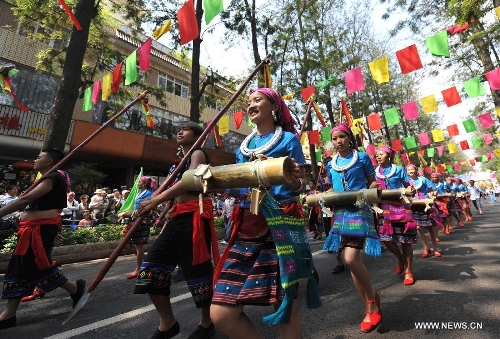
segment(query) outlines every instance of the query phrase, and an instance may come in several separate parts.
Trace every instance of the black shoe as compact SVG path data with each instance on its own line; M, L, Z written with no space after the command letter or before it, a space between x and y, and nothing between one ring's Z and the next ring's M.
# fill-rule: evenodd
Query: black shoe
M345 271L345 265L338 265L332 270L332 274L337 274L341 273Z
M180 269L178 269L175 276L173 278L174 282L180 282L185 280L185 278L182 270Z
M85 289L86 281L82 279L76 281L77 287L77 291L75 294L71 295L71 297L73 301L73 305L72 307L74 308L83 295L85 291Z
M13 317L6 319L0 321L0 330L2 329L6 329L15 326L17 321L16 315L13 316Z
M180 331L180 326L178 322L176 320L176 322L171 328L166 331L161 331L158 329L157 328L151 339L165 339L172 338L177 335Z
M316 232L314 235L313 240L316 240L318 238L319 234Z
M213 323L212 322L208 328L206 328L201 325L198 326L195 331L191 333L188 339L208 339L212 337L215 333L215 327Z

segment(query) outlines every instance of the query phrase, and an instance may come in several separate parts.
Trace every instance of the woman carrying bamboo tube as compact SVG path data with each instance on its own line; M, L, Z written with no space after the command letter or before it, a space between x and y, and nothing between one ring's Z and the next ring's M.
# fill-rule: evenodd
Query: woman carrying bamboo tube
M233 211L233 230L224 254L214 274L214 291L210 315L217 328L231 338L262 338L257 328L244 312L244 305L274 305L277 310L274 314L264 317L264 321L269 324L278 324L281 338L301 338L301 325L297 300L298 281L309 280L308 287L309 307L319 307L321 303L313 275L314 267L307 237L305 233L305 223L300 205L297 201L297 196L305 190L304 172L305 160L299 140L296 134L295 123L284 101L276 90L267 88L259 88L249 94L247 113L256 128L244 141L236 153L237 163L257 160L260 154L270 157L278 157L289 156L295 160L295 166L291 173L291 183L253 189L241 189L242 201ZM251 197L253 203L260 203L259 214L252 214L247 196ZM277 254L277 246L288 249ZM292 239L291 234L297 235Z
M399 260L395 270L398 275L404 272L404 285L410 285L414 284L414 279L412 271L413 253L412 244L416 244L416 239L417 233L416 229L417 225L414 219L410 205L403 201L382 201L381 206L384 211L383 214L379 219L378 227L380 239L395 256ZM393 162L395 151L391 148L387 146L382 146L377 151L376 158L379 165L375 170L376 180L383 189L392 189L409 188L414 196L416 190L409 184L410 180L407 174L401 166L396 166ZM401 244L401 251L399 250L398 243Z
M439 214L439 212L434 205L427 210L423 207L413 205L412 208L417 225L417 231L423 246L422 258L427 258L433 252L428 245L424 230L428 230L429 235L434 251L434 257L441 257L441 253L437 250L437 242L438 226L444 228L443 221ZM418 177L416 174L417 170L415 165L411 164L405 168L410 178L410 183L414 186L417 191L417 196L420 198L427 198L430 191L434 191L434 184L425 177Z
M380 241L375 229L373 211L366 205L358 207L349 203L349 205L334 206L334 214L332 227L324 245L324 250L336 252L343 249L345 263L350 268L352 279L365 307L365 315L360 325L362 332L371 332L381 323L382 317L379 295L373 290L369 273L362 260L361 252L363 248L366 254L376 257L381 255ZM327 172L328 180L332 184L334 192L344 192L369 188L378 188L379 184L375 181L374 168L368 155L356 150L356 140L349 127L343 123L332 128L331 134L333 147L338 152L327 165Z

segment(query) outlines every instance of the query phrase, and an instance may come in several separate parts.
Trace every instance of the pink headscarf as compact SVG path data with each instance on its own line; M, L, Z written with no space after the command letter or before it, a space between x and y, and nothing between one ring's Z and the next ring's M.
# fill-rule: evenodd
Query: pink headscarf
M296 123L290 113L289 109L279 92L274 89L268 88L259 88L250 92L252 93L256 91L263 94L270 99L272 103L277 103L278 105L277 118L277 122L284 130L298 135L298 132L296 128Z
M349 146L353 149L357 148L356 139L350 128L346 123L342 123L342 124L337 125L332 128L331 133L332 134L339 131L346 133L350 140L352 145Z
M434 172L435 173L431 173L431 178L434 177L438 178L439 177L438 173Z
M384 146L379 147L378 151L382 151L387 153L389 157L390 162L392 163L393 160L396 152L395 151L395 150L390 147L386 145L382 145Z
M417 166L413 164L408 164L406 167L406 169L411 168L413 168L417 170Z

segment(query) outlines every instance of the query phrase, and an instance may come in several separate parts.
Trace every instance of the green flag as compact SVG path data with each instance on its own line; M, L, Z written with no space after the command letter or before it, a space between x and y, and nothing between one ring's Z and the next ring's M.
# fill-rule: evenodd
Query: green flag
M434 157L435 153L435 148L428 148L427 151L427 157L430 158Z
M453 173L454 171L453 166L449 165L446 165L447 170L449 173Z
M330 126L326 126L321 129L321 135L322 141L330 141L331 139L331 133L332 127Z
M396 108L391 108L384 111L384 115L386 120L387 126L392 126L400 123L400 120L398 112Z
M93 106L92 99L92 92L93 86L91 86L86 89L84 93L84 97L82 111L84 112L89 111L91 110Z
M480 162L488 162L488 157L485 155L481 155L479 158Z
M472 144L474 148L481 147L483 144L483 138L478 136L475 136L471 138Z
M142 166L139 174L136 179L128 197L120 209L118 213L127 211L132 212L134 211L134 206L136 198L138 191L138 184L140 179L143 175L143 171Z
M336 76L333 76L316 84L316 87L320 90L324 90L326 87L327 86L336 79Z
M463 125L467 133L476 131L477 129L477 128L474 122L473 118L466 119L468 120L463 121Z
M443 31L433 36L426 39L425 41L430 52L433 56L443 56L449 58L450 56L448 40L448 35L446 30Z
M464 81L463 86L469 98L473 98L485 94L484 88L481 84L479 78L475 77L465 82Z
M407 149L412 149L417 148L417 146L416 141L414 136L404 137L404 142L406 146Z
M209 24L211 20L223 10L223 0L203 0L204 9L205 13L205 20L207 25Z
M133 83L137 80L137 62L136 51L133 51L126 59L126 72L125 85L129 85Z
M316 154L316 162L321 162L322 160L322 152L320 151L315 152Z

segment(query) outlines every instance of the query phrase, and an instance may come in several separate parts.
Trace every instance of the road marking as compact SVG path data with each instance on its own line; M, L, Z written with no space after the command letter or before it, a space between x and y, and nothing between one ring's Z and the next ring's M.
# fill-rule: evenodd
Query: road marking
M86 333L87 332L111 325L117 322L122 321L136 317L144 313L146 313L155 309L154 305L150 305L132 311L99 321L64 332L45 338L46 339L64 339L69 338ZM170 299L172 304L191 298L191 293L186 293Z
M47 339L65 339L80 335L90 331L94 330L111 325L117 322L122 321L129 319L134 318L140 315L151 311L155 309L154 305L150 305L132 311L117 315L113 317L98 321L88 325L83 326L67 331L44 338ZM172 304L191 298L191 293L186 293L170 299ZM313 256L326 252L323 250L319 250L312 253Z

